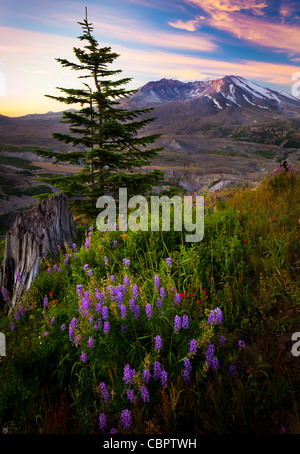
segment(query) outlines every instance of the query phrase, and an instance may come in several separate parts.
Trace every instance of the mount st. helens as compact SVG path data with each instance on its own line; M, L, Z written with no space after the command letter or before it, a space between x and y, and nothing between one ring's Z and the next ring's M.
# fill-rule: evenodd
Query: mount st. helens
M249 140L250 130L252 134L251 141L262 143L270 143L281 146L289 146L289 142L293 142L290 146L300 145L300 137L296 130L300 127L300 100L282 91L278 91L262 87L250 81L238 76L227 76L220 79L201 82L201 81L184 83L176 80L163 79L156 82L151 82L140 88L138 92L124 103L127 107L140 108L154 106L157 119L156 125L150 125L151 128L159 126L164 132L171 131L179 133L198 134L202 132L204 136L213 137L230 137ZM271 129L276 134L269 138L267 134L261 137L259 133ZM293 137L286 138L284 129L290 133L293 129Z
M238 76L227 76L220 79L205 81L198 81L185 83L177 80L167 79L162 79L156 82L150 82L139 89L138 93L132 96L128 104L133 104L138 107L146 107L176 100L197 102L201 102L203 109L212 112L216 109L221 110L227 107L244 107L248 108L252 106L263 109L284 110L288 108L299 108L300 100L282 91L278 91L262 87L248 80Z

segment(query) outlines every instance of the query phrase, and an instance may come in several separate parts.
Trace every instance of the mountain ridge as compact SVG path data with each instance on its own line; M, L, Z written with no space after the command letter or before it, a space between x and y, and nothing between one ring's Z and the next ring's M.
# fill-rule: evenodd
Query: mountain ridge
M205 81L183 82L173 79L168 79L164 78L157 81L151 81L140 87L137 93L130 97L129 101L125 101L125 105L134 103L138 105L159 104L176 100L189 100L204 97L208 98L208 102L212 98L216 108L222 108L236 106L240 107L251 106L259 106L259 101L263 104L261 108L269 107L278 108L278 106L283 106L290 105L294 107L300 107L300 100L281 90L276 90L263 87L251 81L240 76L232 75L217 79L213 79ZM265 105L269 102L268 106Z

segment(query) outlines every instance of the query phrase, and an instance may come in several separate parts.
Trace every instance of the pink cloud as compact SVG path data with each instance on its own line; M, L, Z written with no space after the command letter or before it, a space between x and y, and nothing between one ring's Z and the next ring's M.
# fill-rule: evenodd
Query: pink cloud
M124 20L116 24L114 19L105 18L105 21L98 21L96 20L93 22L95 29L100 30L102 34L115 38L116 38L122 42L134 43L139 45L141 44L153 47L174 49L190 51L200 51L211 52L217 50L218 46L214 43L214 38L207 34L197 35L197 36L182 34L184 33L173 33L161 31L156 29L144 28L130 20Z
M168 24L175 28L181 29L189 31L194 31L198 29L201 23L201 21L205 19L205 17L203 16L197 16L196 18L185 22L185 21L180 20L174 21L169 21Z
M255 43L261 46L269 47L279 51L283 51L287 52L291 55L299 53L300 31L300 27L295 25L287 25L284 20L277 23L272 22L266 17L264 9L269 5L265 1L255 0L185 0L186 2L202 10L207 15L206 20L209 25L214 28L225 31L238 38ZM283 20L294 12L294 2L287 5L282 4L280 10ZM196 29L201 25L197 15L194 19L185 23L170 23L170 25L185 28L189 24Z

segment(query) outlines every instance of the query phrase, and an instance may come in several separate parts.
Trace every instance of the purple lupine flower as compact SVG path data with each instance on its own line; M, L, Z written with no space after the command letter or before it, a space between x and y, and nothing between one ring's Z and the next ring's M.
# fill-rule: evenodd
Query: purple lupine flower
M109 315L108 308L107 306L102 306L102 317L104 320L108 320L109 319Z
M171 258L167 258L166 261L167 268L172 267L172 259Z
M222 324L223 320L223 315L221 309L217 307L217 308L211 311L208 319L207 324L214 324L218 325Z
M175 333L177 333L181 327L181 317L177 315L176 315L174 319L174 329Z
M239 348L243 348L244 350L245 346L245 342L243 340L239 340L238 343Z
M129 286L130 284L129 276L127 275L125 275L124 279L123 277L123 282L125 286L125 288Z
M103 260L104 260L105 267L106 266L107 266L109 261L107 257L105 256Z
M74 339L74 343L76 346L80 343L81 339L81 334L77 335Z
M236 366L234 364L230 364L229 369L229 375L232 377L236 375L237 371Z
M121 413L120 420L121 426L125 429L130 428L132 424L132 420L131 411L127 409L123 409Z
M117 240L114 240L113 243L112 247L115 249L117 246Z
M23 306L19 306L19 311L22 317L23 315L24 317L25 313Z
M155 350L159 350L158 351L162 348L162 340L160 336L158 335L154 338L155 342Z
M96 298L100 300L102 303L105 300L104 295L104 293L103 292L99 292L101 291L97 288L95 288L95 294Z
M106 417L104 413L101 413L99 416L99 426L100 430L102 430L106 428L107 428L107 424Z
M110 434L118 434L117 429L116 428L112 428L109 433Z
M90 246L90 242L88 238L87 238L84 245L87 250Z
M99 314L103 313L102 312L102 306L101 302L99 302L95 304L95 312Z
M17 272L15 278L16 276L16 279L21 285L23 281L22 280L20 272Z
M132 404L134 404L134 402L136 398L135 394L133 389L127 389L126 391L128 399L129 399Z
M120 307L121 316L121 320L124 320L126 318L127 314L127 309L125 305L123 303Z
M83 290L83 286L81 285L77 285L77 292L79 296L82 296Z
M104 334L108 334L110 331L110 323L107 321L105 321L103 325L103 330Z
M152 317L153 316L152 311L152 305L149 303L147 303L145 307L145 311L148 318L149 321Z
M196 339L192 339L190 342L190 354L193 354L191 355L195 354L198 347L197 341Z
M134 284L132 288L132 292L134 300L137 300L139 296L139 292L138 285L136 284Z
M5 302L9 301L8 300L7 294L7 290L4 288L2 288L1 292Z
M98 330L102 328L102 319L100 318L98 318L94 327L93 328L94 330Z
M84 311L84 314L82 315L87 315L87 314L90 309L92 303L91 302L90 297L90 293L85 291L84 296L81 301L81 304Z
M158 298L156 302L156 306L160 309L162 308L162 299L160 298Z
M144 403L149 403L150 399L148 389L144 386L146 385L142 385L141 390L141 396Z
M161 372L161 377L160 375L161 381L161 385L163 386L167 386L168 380L168 374L164 368Z
M61 330L64 331L66 327L66 325L64 324L61 325Z
M52 269L49 267L47 270L50 275L52 273Z
M77 246L74 242L72 246L72 247L74 251L77 247Z
M128 385L129 384L133 384L134 377L136 373L136 372L133 368L132 370L130 364L126 364L123 371L123 378L124 382Z
M222 334L219 339L219 343L220 345L224 345L225 341L226 343L226 339Z
M182 318L182 328L187 329L189 328L189 319L188 315L183 315Z
M128 328L127 326L121 325L121 326L120 330L122 334L125 334L127 332Z
M166 297L165 289L162 287L160 289L160 296L162 299Z
M157 289L159 289L160 284L160 280L159 275L154 275L154 287Z
M88 276L91 277L93 276L93 270L89 270L88 272Z
M143 381L146 383L150 382L149 381L151 376L150 371L150 370L145 368L143 371Z
M135 304L134 302L130 304L130 302L129 302L131 310L133 314L135 320L138 320L140 315L140 306Z
M55 317L52 317L50 321L50 325L52 325L55 321Z
M130 260L129 259L125 259L124 257L123 261L122 261L125 266L125 267L130 266Z
M189 358L187 357L183 359L184 363L183 378L184 381L190 381L190 374L192 370L192 366Z
M57 268L57 264L56 263L53 267L54 270L56 271L58 267Z
M162 371L160 363L157 360L153 365L154 372L153 376L154 374L154 379L157 380L159 379L161 375L161 371Z
M206 362L209 368L211 368L214 370L216 370L219 366L219 362L217 356L216 358L214 354L215 352L215 347L213 344L209 343L206 352Z
M212 358L213 357L215 352L215 348L214 344L210 343L209 342L207 347L206 354L206 358L207 360Z
M109 392L107 387L105 383L103 382L102 381L99 385L100 387L101 397L103 398L104 402L108 402L110 398L110 392Z
M112 274L109 278L110 281L114 282L115 280L115 276L113 275Z
M13 322L11 322L10 325L10 329L13 330L15 329L15 326Z
M20 315L17 311L14 315L16 321L18 321L20 319Z
M86 363L88 358L87 357L86 353L84 352L82 352L80 357L80 361L81 359L82 363Z
M74 332L75 330L78 326L77 319L75 318L73 318L70 323L69 326L69 337L71 341L73 338Z
M211 365L210 363L212 369L215 371L219 368L219 361L217 357L213 357L211 361Z
M180 294L179 293L175 293L174 298L174 302L176 305L180 304L181 298Z
M94 339L91 337L89 337L88 343L88 347L91 348L93 348L94 344Z

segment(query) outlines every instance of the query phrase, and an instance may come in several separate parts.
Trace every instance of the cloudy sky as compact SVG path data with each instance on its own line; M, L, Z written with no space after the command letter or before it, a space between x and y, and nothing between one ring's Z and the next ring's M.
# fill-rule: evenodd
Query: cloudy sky
M56 87L72 88L82 86L77 74L55 62L56 57L77 61L72 51L74 46L81 47L77 38L81 33L79 22L84 18L87 6L89 20L94 26L94 34L101 47L109 46L121 56L114 62L114 68L123 70L122 76L133 78L130 88L137 88L151 80L166 78L188 81L214 79L233 74L242 76L267 87L284 90L291 94L292 75L300 70L300 2L296 0L90 0L81 1L66 0L1 0L0 9L0 114L12 116L63 110L65 105L46 98L44 94L57 95Z

